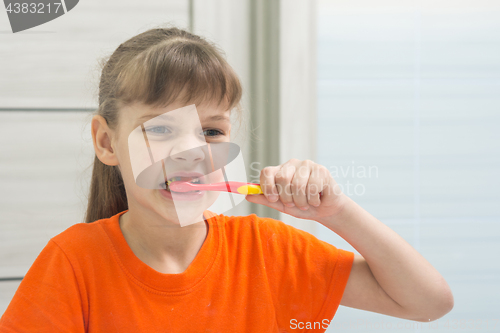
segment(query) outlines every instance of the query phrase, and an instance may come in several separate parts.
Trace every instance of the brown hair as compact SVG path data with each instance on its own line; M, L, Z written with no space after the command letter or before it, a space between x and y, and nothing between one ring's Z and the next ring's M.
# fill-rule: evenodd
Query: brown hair
M151 29L131 38L119 46L108 59L104 58L98 62L102 70L100 79L98 95L99 107L94 114L101 115L112 129L116 128L120 107L136 102L142 103L154 107L163 107L179 99L184 104L201 104L207 101L216 101L218 106L222 104L229 106L226 110L236 108L240 117L242 89L239 78L221 54L225 54L216 45L196 35L175 27ZM87 209L83 222L88 223L112 216L129 208L122 176L117 166L104 165L95 155L93 165Z

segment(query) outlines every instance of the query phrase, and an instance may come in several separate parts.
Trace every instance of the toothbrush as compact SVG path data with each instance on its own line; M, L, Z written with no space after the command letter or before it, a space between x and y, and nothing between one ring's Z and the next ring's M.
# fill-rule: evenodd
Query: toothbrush
M245 194L263 194L260 184L248 183L232 181L208 184L196 184L184 181L168 181L167 183L170 189L176 192L187 192L197 190L220 191L224 191L234 193ZM323 193L320 193L321 198Z
M197 190L220 191L243 194L261 194L263 193L259 184L248 183L232 181L208 184L196 184L184 181L168 181L167 183L170 189L176 192L187 192Z

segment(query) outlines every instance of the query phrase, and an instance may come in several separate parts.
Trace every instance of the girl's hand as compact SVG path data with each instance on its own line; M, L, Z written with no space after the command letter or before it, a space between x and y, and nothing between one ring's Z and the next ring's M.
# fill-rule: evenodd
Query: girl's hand
M292 159L281 165L265 167L260 171L260 185L264 194L254 195L246 195L246 201L264 205L298 218L314 220L321 218L333 216L340 212L345 201L345 196L341 191L338 185L333 178L327 168L310 160L302 160Z

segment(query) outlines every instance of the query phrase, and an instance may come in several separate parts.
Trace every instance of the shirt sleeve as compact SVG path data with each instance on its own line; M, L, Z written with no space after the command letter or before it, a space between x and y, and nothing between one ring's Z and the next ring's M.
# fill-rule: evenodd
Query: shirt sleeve
M354 252L339 249L332 245L317 238L313 235L289 225L281 221L270 218L258 218L261 226L261 238L266 264L270 286L276 308L278 324L287 330L300 331L306 328L307 322L311 323L314 332L324 332L330 323L336 312L339 305L349 277L354 258Z
M54 241L50 240L38 256L21 282L14 296L0 320L0 333L49 332L70 332L78 333L85 332L85 328L82 307L81 296L73 268L65 253Z

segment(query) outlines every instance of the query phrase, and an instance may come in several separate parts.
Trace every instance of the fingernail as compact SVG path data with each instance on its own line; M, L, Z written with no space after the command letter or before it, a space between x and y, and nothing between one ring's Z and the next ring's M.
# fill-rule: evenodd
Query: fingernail
M274 202L274 201L278 200L278 196L276 195L269 195L268 198L269 201Z
M307 206L305 207L300 207L301 210L306 210L310 207Z
M320 206L319 202L318 204L315 204L311 203L312 206L316 207Z
M285 204L287 207L294 207L295 206L294 203L289 203Z

